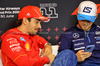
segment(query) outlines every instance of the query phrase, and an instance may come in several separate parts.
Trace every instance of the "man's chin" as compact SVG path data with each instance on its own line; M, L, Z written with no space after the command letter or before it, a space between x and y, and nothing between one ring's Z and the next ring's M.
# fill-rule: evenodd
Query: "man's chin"
M37 31L36 33L29 34L32 35L37 35Z
M88 29L83 29L84 31L88 31Z

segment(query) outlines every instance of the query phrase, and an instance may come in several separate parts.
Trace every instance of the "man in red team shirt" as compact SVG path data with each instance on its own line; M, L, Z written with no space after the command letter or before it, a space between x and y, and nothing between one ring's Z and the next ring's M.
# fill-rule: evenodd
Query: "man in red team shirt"
M23 7L19 13L18 17L18 21L16 22L16 26L18 27L9 30L1 36L2 40L1 52L2 56L3 64L5 66L43 66L45 64L54 62L53 61L55 56L52 53L52 49L49 42L47 41L43 38L37 35L36 35L38 31L41 27L41 21L48 21L50 18L42 16L41 11L40 13L40 8L39 8L36 6L32 6L28 5L30 6L25 6L24 9ZM43 49L40 55L39 51L40 52L39 48Z

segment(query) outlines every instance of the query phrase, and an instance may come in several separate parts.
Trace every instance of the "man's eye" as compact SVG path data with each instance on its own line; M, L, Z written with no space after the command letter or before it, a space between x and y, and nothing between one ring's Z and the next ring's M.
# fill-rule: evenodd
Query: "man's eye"
M40 22L35 22L38 24Z

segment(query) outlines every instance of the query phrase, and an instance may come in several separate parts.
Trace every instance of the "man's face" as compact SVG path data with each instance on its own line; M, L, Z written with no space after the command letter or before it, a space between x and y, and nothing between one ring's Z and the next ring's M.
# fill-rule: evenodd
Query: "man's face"
M78 20L78 22L77 26L83 30L85 31L89 31L91 29L93 22L92 22L85 20Z
M31 18L31 19L30 23L29 21L27 26L28 30L27 29L28 33L28 34L32 35L36 35L39 29L41 29L41 23L40 25L41 21L34 18Z

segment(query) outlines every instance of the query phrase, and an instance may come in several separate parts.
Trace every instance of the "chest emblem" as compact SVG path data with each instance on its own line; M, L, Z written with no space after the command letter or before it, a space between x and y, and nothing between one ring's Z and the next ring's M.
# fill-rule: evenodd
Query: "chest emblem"
M21 42L22 41L26 41L25 42L27 41L22 37L20 37Z
M25 46L26 50L29 51L30 51L30 47L29 43L26 43Z
M75 38L79 38L79 34L78 33L74 33L73 36Z

